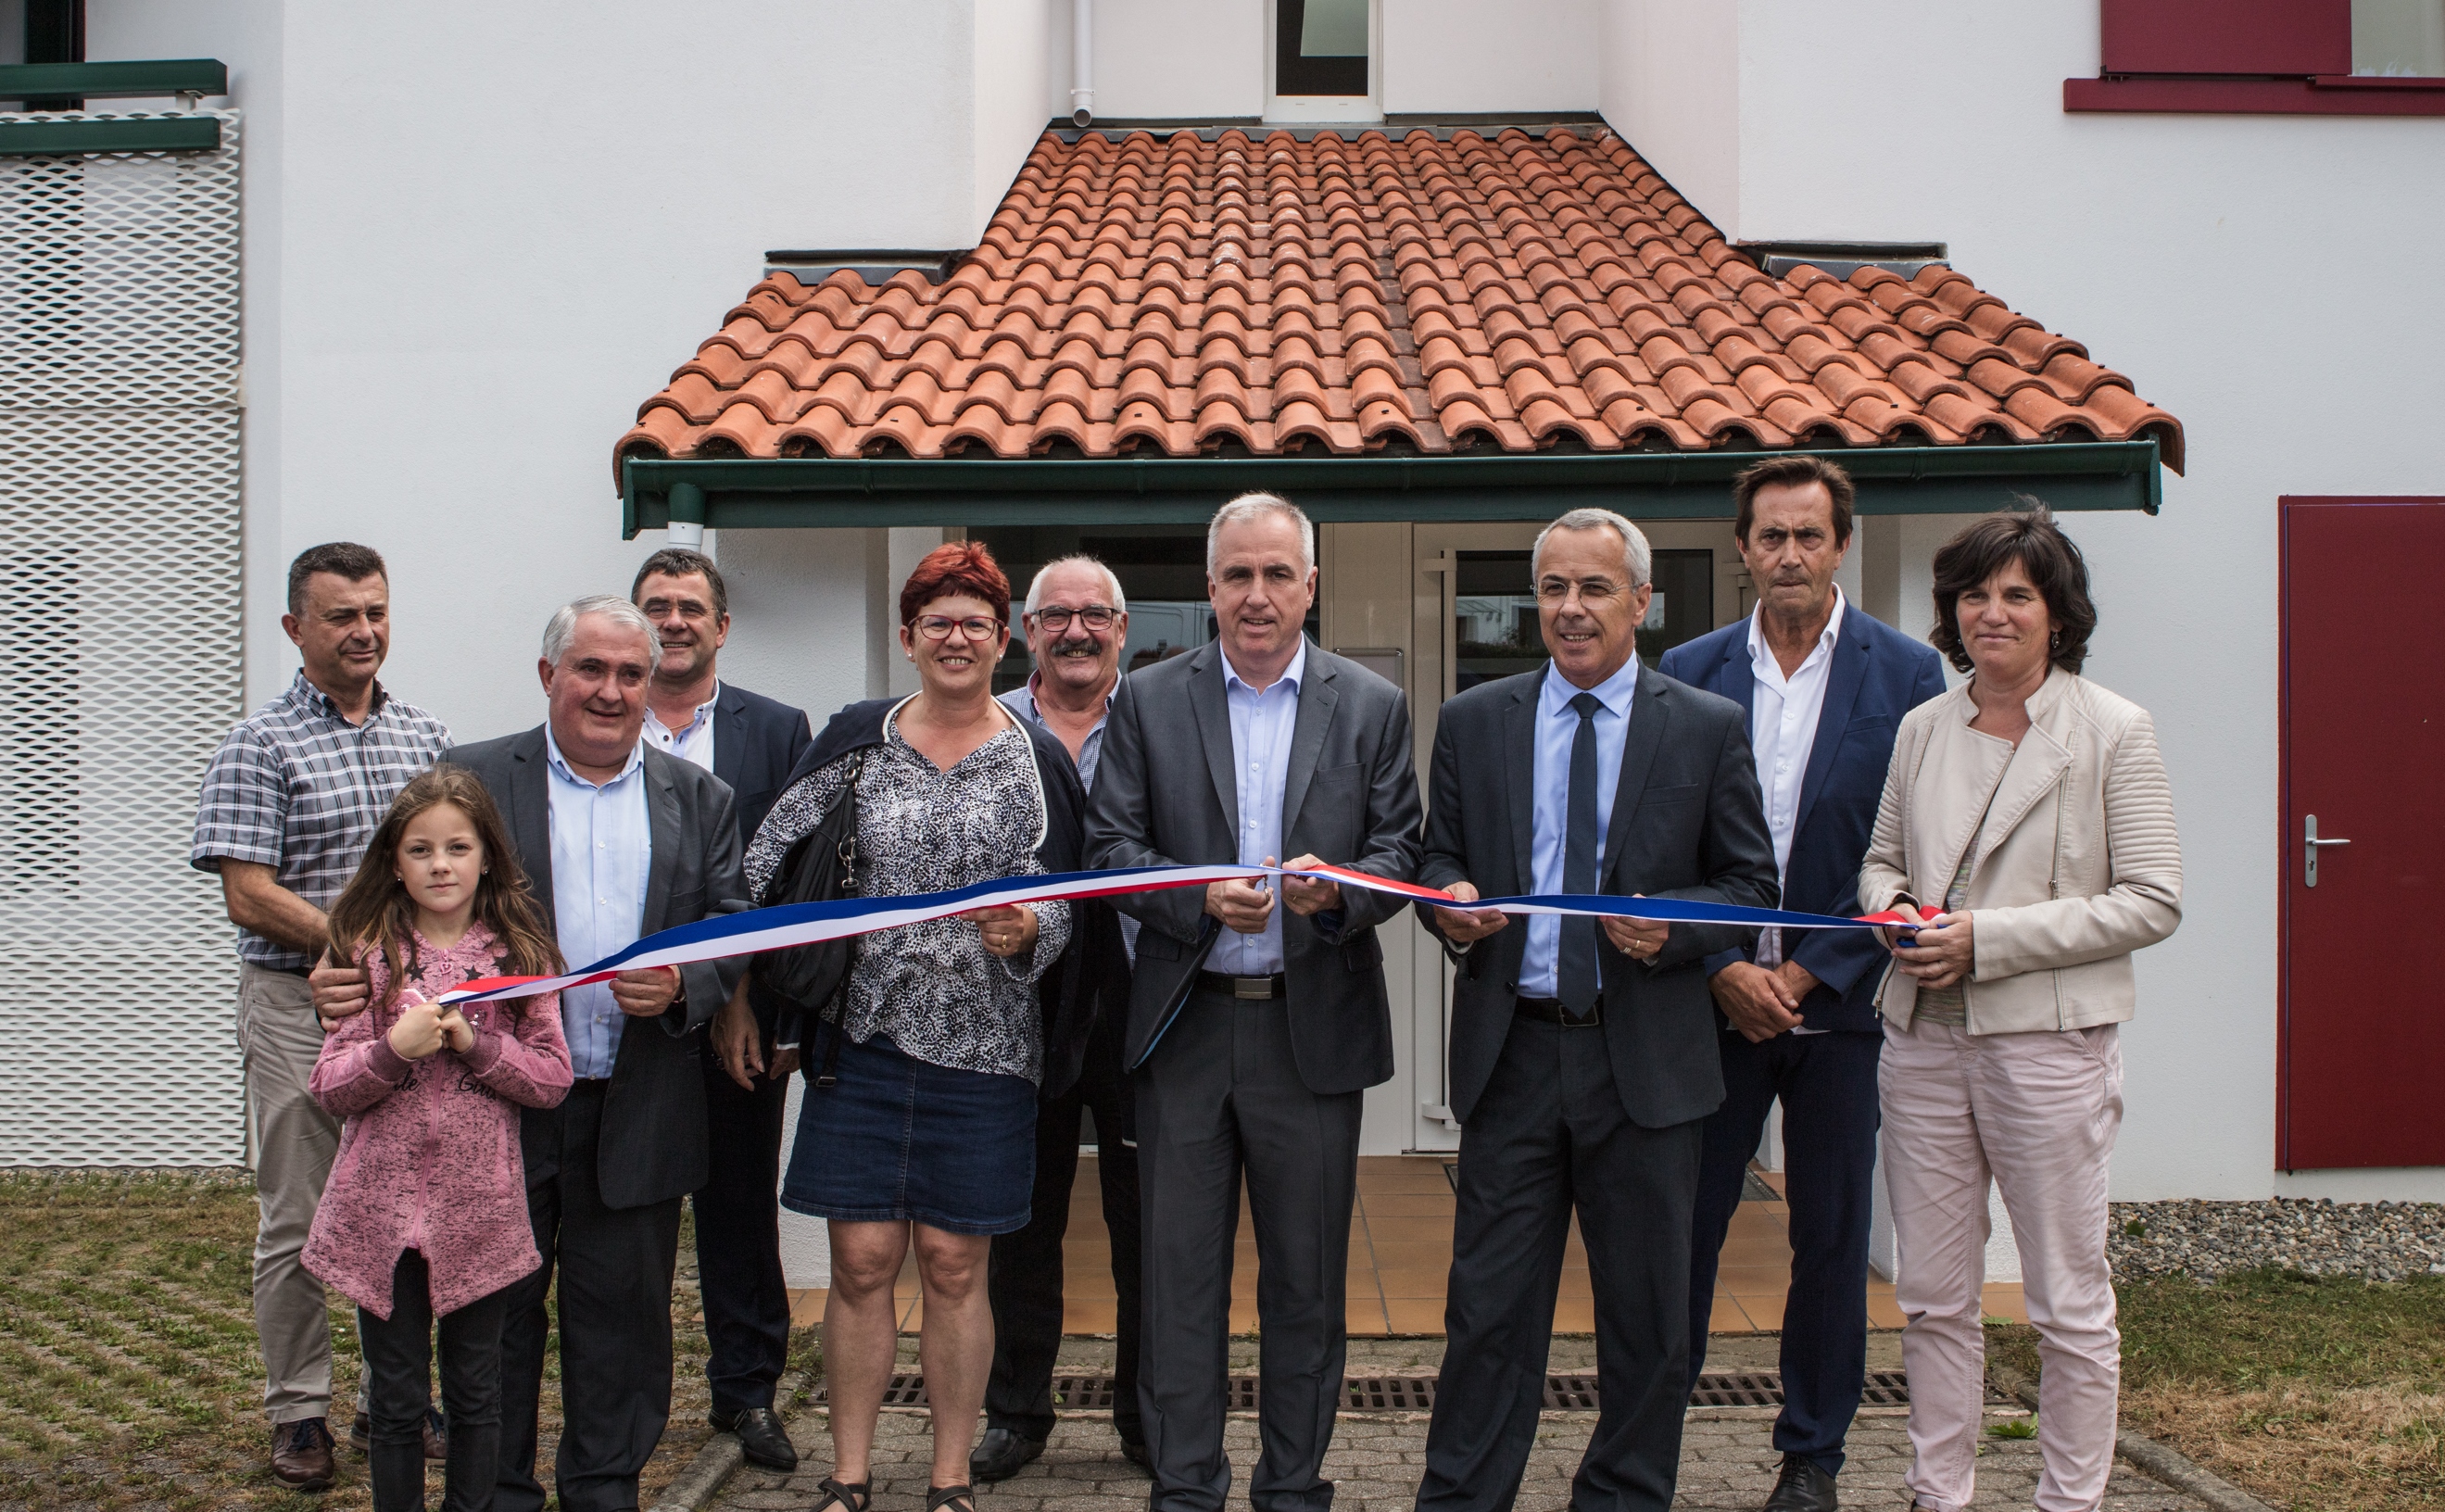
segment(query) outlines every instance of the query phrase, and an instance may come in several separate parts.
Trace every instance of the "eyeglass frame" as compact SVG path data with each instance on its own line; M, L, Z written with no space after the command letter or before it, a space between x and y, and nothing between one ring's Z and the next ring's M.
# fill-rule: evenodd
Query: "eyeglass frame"
M972 642L994 641L1008 633L1008 625L990 616L970 616L919 615L910 622L910 628L917 634L931 642L939 643L947 642L953 627L958 627L965 640ZM980 624L988 627L980 634L972 627Z
M1055 634L1062 633L1074 617L1092 631L1108 630L1125 615L1127 611L1097 603L1073 609L1066 607L1055 606L1025 611L1023 618ZM1100 626L1084 617L1099 612L1107 617ZM1063 616L1059 624L1049 623L1045 617L1054 614Z

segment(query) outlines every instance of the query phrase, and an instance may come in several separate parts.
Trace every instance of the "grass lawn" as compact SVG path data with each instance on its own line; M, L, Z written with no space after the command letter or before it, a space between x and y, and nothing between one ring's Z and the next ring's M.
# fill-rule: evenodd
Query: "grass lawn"
M2206 1285L2182 1278L2158 1278L2118 1285L2123 1335L2122 1420L2287 1512L2445 1506L2445 1276L2383 1284L2262 1269ZM2035 1332L2024 1326L1989 1328L1989 1351L2033 1378L2039 1373Z
M252 1184L244 1173L0 1173L0 1512L61 1506L185 1509L271 1508L287 1512L357 1512L371 1505L364 1460L345 1445L358 1374L354 1311L334 1296L335 1432L341 1439L338 1484L325 1496L290 1493L271 1479L250 1292L255 1212ZM646 1500L680 1470L705 1437L704 1336L695 1310L693 1238L683 1229L674 1309L677 1361L672 1423L645 1478ZM556 1387L544 1391L541 1461L546 1485L559 1422ZM440 1494L436 1465L430 1496Z

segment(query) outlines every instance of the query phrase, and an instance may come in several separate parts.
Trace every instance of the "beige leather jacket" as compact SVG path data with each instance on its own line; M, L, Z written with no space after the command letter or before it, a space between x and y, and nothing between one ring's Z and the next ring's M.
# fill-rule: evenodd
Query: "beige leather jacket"
M2056 667L2026 704L2032 726L2018 747L1969 728L1976 711L1965 685L1915 708L1902 720L1859 886L1859 905L1871 913L1906 901L1937 912L1973 833L1979 838L1965 910L1973 915L1974 972L1964 987L1970 1034L2075 1029L2127 1020L2136 1011L2132 951L2171 936L2180 919L2181 862L2169 787L2151 719L2143 709L2090 681ZM1907 1029L1915 1005L1915 980L1890 968L1877 1001L1886 1018Z

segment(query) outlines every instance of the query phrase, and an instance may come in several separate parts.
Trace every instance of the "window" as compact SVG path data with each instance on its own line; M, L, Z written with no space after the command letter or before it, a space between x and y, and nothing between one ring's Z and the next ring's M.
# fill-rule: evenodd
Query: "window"
M2445 0L2100 0L2100 77L2064 82L2066 111L2445 115Z
M1267 120L1340 121L1377 119L1376 37L1378 0L1275 0L1272 18L1272 80Z

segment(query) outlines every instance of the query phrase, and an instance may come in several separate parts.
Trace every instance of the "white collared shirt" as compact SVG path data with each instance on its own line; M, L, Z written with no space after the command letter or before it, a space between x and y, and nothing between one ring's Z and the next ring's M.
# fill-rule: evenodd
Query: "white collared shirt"
M1604 841L1609 830L1640 665L1634 654L1615 673L1591 690L1574 686L1549 662L1540 692L1533 751L1531 885L1537 894L1561 894L1565 889L1571 754L1580 720L1571 702L1582 691L1594 694L1603 706L1593 720L1596 754L1596 871L1599 888L1605 872ZM1555 998L1558 994L1558 916L1529 915L1518 995L1526 998Z
M1242 681L1227 653L1222 653L1226 700L1231 726L1239 821L1238 862L1246 866L1263 865L1268 856L1281 862L1287 774L1304 670L1306 639L1303 633L1282 677L1260 692ZM1262 933L1245 936L1225 927L1208 958L1208 969L1228 975L1267 976L1284 971L1282 905L1278 897Z
M602 959L640 939L651 861L651 829L643 768L643 741L633 747L620 774L601 785L576 774L564 757L547 724L548 791L555 933L564 957L573 968ZM625 1022L607 982L564 988L560 999L565 1037L577 1078L603 1078L611 1075Z
M690 763L708 773L714 771L715 712L722 688L717 680L707 700L696 708L690 722L677 733L665 726L649 704L644 716L644 737L654 742L658 750Z
M1781 884L1787 870L1802 789L1830 680L1831 665L1847 607L1838 585L1827 624L1801 664L1786 680L1763 628L1763 606L1753 612L1747 639L1753 673L1751 743ZM1761 930L1756 963L1770 969L1783 960L1780 929Z

